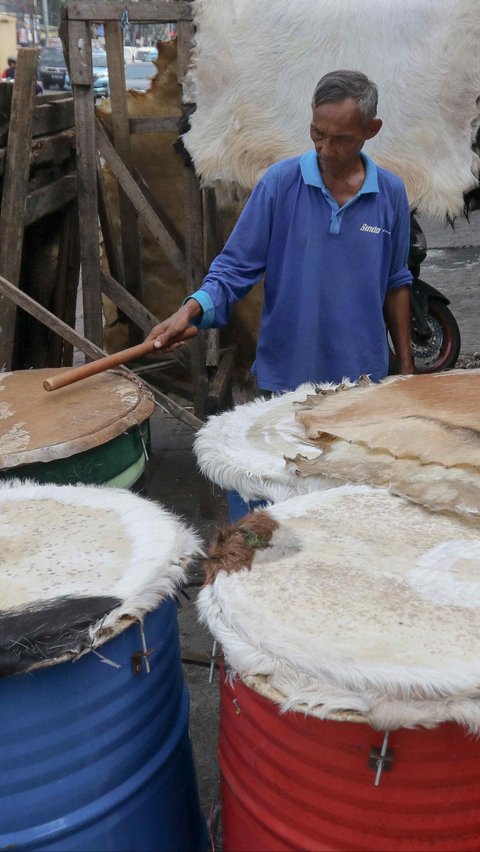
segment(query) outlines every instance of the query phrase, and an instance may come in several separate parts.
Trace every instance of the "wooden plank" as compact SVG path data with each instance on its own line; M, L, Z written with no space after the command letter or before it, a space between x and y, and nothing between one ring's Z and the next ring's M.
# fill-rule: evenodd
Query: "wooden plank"
M103 239L105 252L111 276L123 285L123 267L120 255L116 232L112 219L105 183L105 178L99 157L97 157L97 181L99 212L99 216Z
M24 226L29 225L41 218L55 211L60 209L71 202L77 196L77 176L74 174L64 176L60 179L50 183L30 193L27 198L24 221Z
M149 23L167 23L182 20L192 20L191 4L182 0L156 0L125 3L118 0L79 0L73 1L68 2L68 21L92 21L96 22L119 21L126 8L127 9L130 22Z
M195 291L201 284L204 275L202 203L199 183L192 169L184 167L184 198L186 253L185 273L187 293ZM200 334L191 342L192 362L192 376L195 414L200 418L205 419L207 412L208 378L206 365L205 340L205 334Z
M127 170L131 173L133 164L130 137L124 70L123 32L119 21L109 21L104 24L110 89L112 135L114 148ZM119 190L119 206L124 276L125 288L141 302L143 293L139 235L136 209L120 185ZM131 339L131 345L140 341ZM129 331L131 338L133 329Z
M101 284L103 292L125 314L147 335L154 326L160 322L160 319L151 312L142 304L131 295L113 276L102 271L101 280Z
M41 95L37 95L35 103L36 106L44 104L48 104L57 101L72 98L72 93L68 90L61 90L59 91L52 91L46 92Z
M68 51L75 106L77 170L80 229L80 246L82 277L82 287L85 333L88 338L98 345L103 342L103 325L100 280L100 264L98 230L98 215L95 126L94 100L91 89L92 71L90 25L82 22L72 22L68 28Z
M152 116L150 117L143 117L129 118L130 134L167 132L178 132L178 128L179 116Z
M47 103L40 105L35 105L32 134L34 137L53 133L73 127L75 124L74 101L72 95L68 98L59 100L52 103Z
M230 347L222 356L218 369L214 378L211 383L208 396L209 402L212 406L212 410L218 410L222 405L226 394L229 389L234 362L235 352L235 347Z
M134 205L139 215L160 247L179 274L183 277L185 273L185 262L182 254L166 230L162 222L152 209L136 182L121 160L107 136L100 122L97 119L97 142L100 153L104 157L117 180Z
M75 328L77 308L77 293L80 275L80 253L79 232L78 199L71 203L70 236L65 238L69 240L68 247L66 277L66 290L64 302L64 310L62 319L66 322L68 326ZM63 366L71 366L73 363L73 345L67 341L63 341L63 348L61 362Z
M68 43L67 47L64 51L69 71L70 80L72 87L77 86L92 86L93 82L92 50L91 43L91 32L89 23L85 22L74 21L69 24L68 29Z
M25 211L27 200L32 128L39 49L21 48L18 52L14 89L12 100L9 135L0 214L0 273L7 277L16 287L19 282L23 244ZM12 302L1 298L0 303L0 366L5 365L7 369L11 369L14 347L16 310Z
M180 85L183 81L189 65L192 46L193 34L193 27L191 22L185 20L178 23L177 32L177 80Z
M72 314L71 306L76 304L79 273L79 254L77 250L77 261L72 269L72 248L78 246L78 242L76 230L78 222L74 203L70 203L65 210L61 227L58 256L56 268L53 307L53 314L67 322ZM49 338L47 364L52 367L65 365L64 354L65 345L62 337L52 333ZM68 361L70 361L69 353L65 353ZM73 313L73 322L75 319L75 313ZM71 344L67 344L71 348Z
M85 354L89 358L94 360L100 357L104 357L107 353L91 341L79 334L73 329L6 279L0 275L0 295L12 300L18 306L26 311ZM170 399L157 388L144 381L144 387L154 395L157 405L195 430L199 429L203 424L199 419ZM138 383L139 380L135 373L124 367L120 369L133 377Z
M31 149L31 165L38 165L48 163L61 164L71 157L75 151L75 129L71 128L54 134L37 138L33 141Z
M205 240L205 268L208 269L217 252L217 231L216 206L215 193L213 189L203 189L202 194ZM206 361L207 367L218 367L219 363L219 333L218 329L210 329L207 331L206 354Z

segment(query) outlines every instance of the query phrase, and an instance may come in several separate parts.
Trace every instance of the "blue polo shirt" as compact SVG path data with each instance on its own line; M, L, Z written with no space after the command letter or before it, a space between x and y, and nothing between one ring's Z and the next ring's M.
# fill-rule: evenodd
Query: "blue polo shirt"
M362 374L369 374L374 381L382 379L388 371L388 349L383 309L387 289L411 284L411 275L407 266L410 226L409 208L404 185L396 175L376 166L372 160L362 153L366 171L364 183L356 196L340 207L323 183L315 151L279 162L268 169L253 191L223 251L213 262L200 290L192 294L203 310L200 328L227 325L233 306L264 276L264 301L255 362L252 368L259 387L274 391L292 390L303 382L355 380Z

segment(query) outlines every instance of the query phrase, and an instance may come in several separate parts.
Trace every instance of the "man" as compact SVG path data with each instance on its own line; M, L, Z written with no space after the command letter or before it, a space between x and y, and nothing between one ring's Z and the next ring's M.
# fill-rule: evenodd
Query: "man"
M304 155L284 160L270 167L254 189L223 251L213 262L200 290L190 296L179 310L152 330L148 337L162 349L191 323L203 328L228 324L233 304L246 295L264 274L264 303L254 368L258 388L275 392L291 390L303 382L355 380L363 373L378 381L388 373L388 350L385 320L397 355L400 374L413 373L409 325L409 285L412 279L407 266L409 242L409 209L404 185L396 175L377 167L362 151L365 141L377 135L383 123L376 115L378 89L362 72L336 71L325 75L317 84L313 98L310 134L315 150Z
M15 76L16 64L16 59L10 56L7 60L7 68L3 71L2 75L2 79L8 79L13 80Z

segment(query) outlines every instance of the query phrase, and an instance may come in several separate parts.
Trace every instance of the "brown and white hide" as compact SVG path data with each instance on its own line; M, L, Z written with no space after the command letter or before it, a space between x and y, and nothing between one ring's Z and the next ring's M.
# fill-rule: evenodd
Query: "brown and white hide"
M245 517L214 549L214 581L202 588L197 600L200 616L222 647L228 667L248 684L260 678L284 709L326 717L335 712L359 713L362 721L382 731L421 725L431 727L445 721L455 721L477 735L480 731L480 584L477 576L480 547L478 522L464 514L433 512L381 490L363 486L346 486L292 498ZM242 555L235 542L244 526L243 570L228 571Z
M188 86L188 98L198 103L184 142L205 185L223 189L233 187L249 192L268 166L283 158L302 153L311 147L309 132L311 98L317 80L325 73L340 68L360 69L379 85L379 114L385 122L381 132L365 148L378 164L399 174L405 182L411 206L424 214L437 217L454 216L463 211L463 194L476 187L479 161L471 146L479 123L477 99L480 94L480 14L477 0L338 0L196 0L194 8L197 33Z
M308 443L317 447L319 452L316 458L298 456L289 463L300 477L326 476L346 481L390 487L394 491L430 507L480 514L480 413L478 407L480 387L480 370L464 371L459 370L444 373L390 378L378 384L349 388L342 392L309 394L297 414L297 421L303 426Z
M147 184L181 238L185 238L185 222L183 188L184 166L182 158L175 150L174 145L178 138L178 132L162 132L158 133L132 134L131 141L134 165ZM171 264L147 229L141 225L141 257L144 303L160 320L166 318L179 307L186 295L186 283ZM158 42L157 73L149 90L145 92L127 91L127 109L130 117L169 116L181 115L181 90L177 82L177 41ZM239 362L243 367L250 367L255 357L255 348L262 297L259 287L243 303L237 306L225 342L236 342L240 353ZM119 313L110 300L104 298L105 330L104 334L106 349L116 351L129 345L127 324L116 322ZM109 206L114 224L116 241L120 244L120 227L117 185L109 169L105 168L104 172ZM237 218L242 205L232 200L229 208L221 211L219 219L221 245L226 239ZM111 116L111 101L104 98L96 110L100 117L108 122ZM106 258L102 257L102 263L106 264Z
M176 229L183 235L184 231L184 220L182 186L183 164L173 147L178 135L174 132L131 134L131 142L133 159L135 167L159 202ZM139 223L141 234L141 255L144 303L160 319L164 319L180 305L185 295L185 283L160 249L148 230ZM180 115L179 94L176 66L176 44L172 42L159 43L158 58L155 62L158 71L148 92L127 91L127 108L129 117L140 117ZM109 300L104 300L105 326L105 345L111 352L128 346L128 329L125 323L113 325L117 317L117 310ZM120 227L117 185L109 169L105 168L104 173L109 205L115 230L115 238L120 245ZM104 98L97 108L98 115L107 122L111 116L111 101Z

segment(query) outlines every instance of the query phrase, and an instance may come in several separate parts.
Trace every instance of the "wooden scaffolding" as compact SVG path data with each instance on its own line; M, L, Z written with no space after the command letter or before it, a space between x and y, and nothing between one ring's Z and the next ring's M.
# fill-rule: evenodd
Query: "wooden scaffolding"
M203 193L192 168L184 166L183 189L185 220L185 246L181 246L172 234L167 217L162 214L162 198L152 198L147 187L138 175L132 158L131 135L135 133L171 131L177 127L178 116L128 118L124 75L124 27L126 19L130 24L175 23L177 30L177 78L181 103L181 85L188 65L192 41L192 14L190 4L181 0L158 0L127 3L109 0L71 0L63 11L61 31L69 67L75 110L80 253L81 261L85 337L98 346L102 346L102 293L109 297L144 336L158 320L142 303L140 243L138 225L139 219L146 226L175 269L185 281L185 294L191 293L201 284L209 258L206 247L214 243L214 214L211 197ZM229 392L233 362L233 349L220 350L217 330L199 334L191 344L191 395L196 417L201 418L223 406ZM112 121L110 134L95 114L92 65L92 30L97 25L103 25L109 77ZM102 179L99 156L105 161L118 182L121 229L121 246L112 246L112 236L102 194ZM101 271L98 227L99 215L109 264L109 273ZM164 379L161 388L168 394L169 388Z

